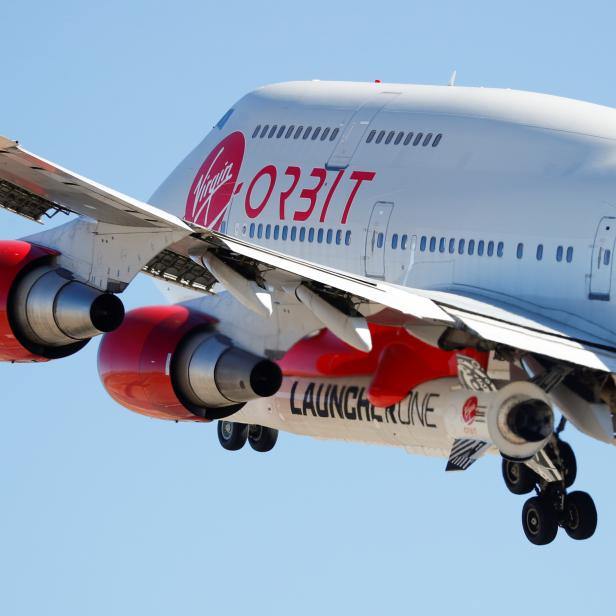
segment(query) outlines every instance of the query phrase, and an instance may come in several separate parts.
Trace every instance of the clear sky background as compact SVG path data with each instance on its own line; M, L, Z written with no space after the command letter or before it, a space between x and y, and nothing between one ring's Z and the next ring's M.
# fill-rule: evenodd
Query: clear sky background
M400 450L322 441L282 434L272 454L227 453L218 446L215 426L157 422L128 412L111 401L98 381L95 340L76 356L44 365L0 365L0 615L119 615L461 613L465 614L612 613L616 538L616 451L568 428L565 435L578 452L578 487L593 493L599 512L599 527L594 539L574 543L562 531L551 546L535 548L523 536L519 516L524 499L506 492L496 457L483 460L465 473L444 474L444 460L412 457ZM536 90L616 106L615 36L616 13L611 2L353 2L341 1L282 2L130 1L0 1L0 134L18 139L27 149L145 201L176 164L243 93L268 82L311 78L444 84L457 68L458 84ZM128 307L162 302L151 282L141 275L124 295ZM11 239L39 231L39 226L0 211L1 238Z

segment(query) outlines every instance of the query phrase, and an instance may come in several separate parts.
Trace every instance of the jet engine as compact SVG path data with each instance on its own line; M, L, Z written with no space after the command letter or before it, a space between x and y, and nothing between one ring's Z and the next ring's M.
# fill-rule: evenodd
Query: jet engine
M554 429L554 415L551 402L547 394L540 388L532 383L519 381L509 384L497 392L490 404L487 415L487 427L490 439L504 457L515 460L525 460L531 458L546 445Z
M1 241L0 246L0 361L43 361L68 356L79 350L94 336L117 328L123 320L124 310L121 300L117 297L75 280L71 273L54 265L53 258L58 254L53 251L21 241Z
M281 386L282 378L280 368L274 362L236 347L230 339L216 332L214 320L180 305L141 308L128 312L121 328L104 336L100 345L98 362L101 379L109 394L124 407L142 414L163 419L205 421L229 417L250 400L275 394Z

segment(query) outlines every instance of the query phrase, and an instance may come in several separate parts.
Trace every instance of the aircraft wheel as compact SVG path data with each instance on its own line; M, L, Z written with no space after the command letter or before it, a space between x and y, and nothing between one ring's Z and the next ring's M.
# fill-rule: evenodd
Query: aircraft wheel
M260 452L267 452L271 450L277 442L278 430L272 428L255 425L251 425L248 434L248 441L253 450Z
M558 525L554 510L551 508L549 500L536 496L527 500L523 507L522 516L522 523L524 532L528 540L535 545L546 545L553 541L557 533Z
M572 486L577 476L577 465L575 455L571 446L567 442L559 441L558 443L559 451L563 466L564 472L565 486L568 488Z
M565 512L564 527L568 535L574 539L579 540L588 539L594 534L597 524L597 513L595 505L590 495L582 491L576 491L567 495L565 499Z
M249 427L248 425L229 421L222 420L218 422L218 427L217 429L219 441L223 448L230 451L236 451L242 448L245 444L247 440Z
M519 495L527 494L533 491L538 478L534 472L523 463L509 460L503 458L502 463L502 474L507 488L513 493Z

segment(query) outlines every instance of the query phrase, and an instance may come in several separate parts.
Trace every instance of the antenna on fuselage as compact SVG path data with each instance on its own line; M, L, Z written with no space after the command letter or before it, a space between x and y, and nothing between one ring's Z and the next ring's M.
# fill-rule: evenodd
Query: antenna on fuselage
M448 85L448 86L453 87L455 84L456 77L457 75L457 71L454 69L449 80Z

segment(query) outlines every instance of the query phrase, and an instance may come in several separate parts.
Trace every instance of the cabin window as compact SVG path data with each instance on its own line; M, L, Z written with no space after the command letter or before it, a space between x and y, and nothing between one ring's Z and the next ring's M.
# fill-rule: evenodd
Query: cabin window
M391 142L395 134L395 131L390 131L387 136L385 143L387 145Z
M420 242L420 251L425 251L426 247L427 240L426 236L422 236Z
M453 254L455 251L455 243L456 243L454 238L451 238L449 241L449 248L448 250L450 254Z
M324 232L323 228L319 228L317 234L317 241L318 243L322 243L323 241Z
M285 125L281 125L276 136L277 139L281 138L285 131L286 127Z
M407 246L408 238L409 237L405 234L404 234L401 239L401 244L400 246L402 250L405 250Z
M286 225L282 227L282 231L281 236L282 241L286 241L287 240L288 232L288 228Z
M259 224L257 228L257 238L260 239L262 238L263 234L263 224Z
M446 241L444 237L441 237L439 243L439 252L444 254L446 246Z
M311 128L310 126L306 128L303 135L303 140L307 140L309 137L312 130L312 126Z
M478 243L477 252L478 256L483 256L484 251L484 247L485 245L483 240L480 240Z
M345 245L349 246L351 243L351 232L352 231L348 230L345 235Z
M398 244L398 235L399 234L395 233L392 235L391 244L391 248L395 250L397 248Z
M325 141L330 131L330 127L326 127L321 135L321 141Z
M536 254L536 258L538 261L542 260L543 256L543 245L541 244L540 243L537 247Z
M321 127L316 127L312 135L312 141L317 140L321 130Z
M437 134L432 143L432 147L437 147L440 142L442 138L442 134Z
M474 253L475 245L475 241L474 239L470 239L468 243L468 255L473 255Z
M271 231L271 224L267 224L265 228L265 239L270 239Z
M382 248L384 244L384 234L383 232L379 232L377 235L377 248Z
M308 242L312 243L314 240L315 231L314 228L311 227L308 232Z
M421 133L417 133L417 134L414 141L413 142L413 146L417 146L422 140L423 136L423 133L419 132Z
M299 241L304 243L306 234L306 229L305 227L301 227L299 233Z
M412 141L414 133L413 132L409 132L404 141L404 145L407 146Z
M291 135L292 135L295 128L294 124L293 126L292 124L287 130L286 134L285 135L285 139L289 139Z
M264 126L260 134L260 138L263 138L267 133L269 129L269 125L264 125Z
M428 133L425 137L423 141L422 146L424 147L428 146L431 140L433 135L432 133Z
M371 130L366 140L366 143L371 143L374 138L376 134L376 130Z
M296 241L297 233L297 229L294 225L293 227L291 227L290 235L290 239L292 242Z
M459 241L458 248L458 252L460 255L464 254L465 246L465 241L464 239L460 239Z
M339 128L335 128L332 132L332 133L330 137L330 141L334 141L336 138L339 132Z
M436 246L436 239L433 235L430 240L430 252L435 252Z
M304 128L301 124L296 130L296 131L293 138L296 139L298 139L303 131L303 127Z
M571 263L573 259L573 247L568 247L567 250L566 255L566 259L567 263Z
M489 241L488 243L487 250L487 256L492 257L494 252L494 243L493 241Z
M383 138L385 135L385 131L383 130L381 131L380 131L376 139L376 144L380 144L383 139Z
M250 238L254 238L255 232L255 223L251 223L250 227L249 236Z
M336 240L335 238L336 245L340 245L342 242L342 232L341 230L337 230L336 233Z
M254 131L252 135L253 140L258 134L261 129L261 125L257 125L257 126Z
M333 231L331 228L327 230L326 239L327 244L331 244L333 239Z
M523 243L518 243L516 253L516 255L518 259L522 259L523 257L523 252L524 248Z
M503 242L499 242L497 246L497 256L500 258L502 258L504 254L504 244Z
M563 248L562 246L558 246L556 252L556 258L557 262L561 262L563 257Z
M394 145L398 145L402 140L404 136L404 131L403 133L402 131L398 133L394 142Z
M273 125L270 130L270 131L268 135L268 139L272 138L275 133L277 129L277 125Z

